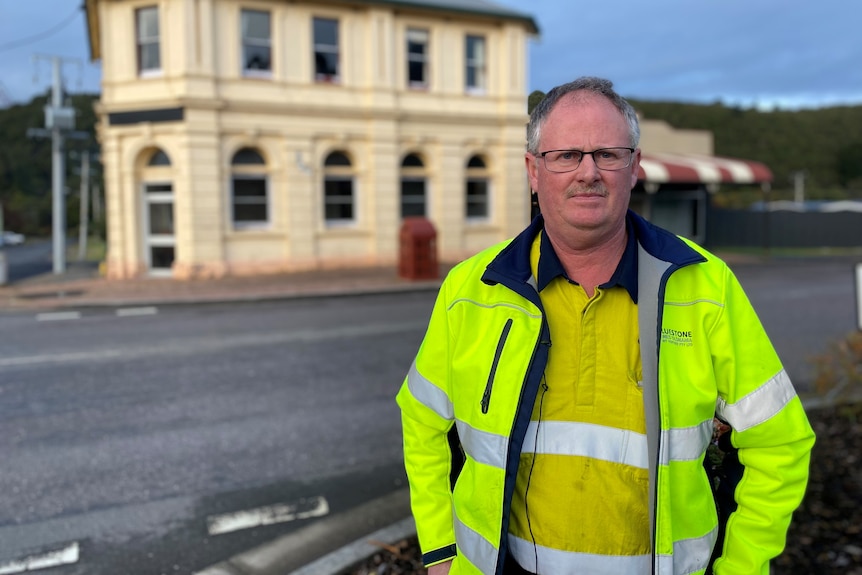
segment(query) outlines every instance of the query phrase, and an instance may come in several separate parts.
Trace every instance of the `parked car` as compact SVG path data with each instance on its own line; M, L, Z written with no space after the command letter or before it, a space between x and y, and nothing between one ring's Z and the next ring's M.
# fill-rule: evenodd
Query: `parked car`
M8 246L17 245L23 244L25 240L25 235L11 231L4 231L0 236L0 245Z

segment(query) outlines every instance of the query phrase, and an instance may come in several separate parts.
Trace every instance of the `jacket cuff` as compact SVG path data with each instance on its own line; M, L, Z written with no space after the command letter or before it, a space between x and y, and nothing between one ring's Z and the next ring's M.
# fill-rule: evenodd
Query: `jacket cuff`
M446 547L431 551L422 555L422 559L424 566L428 567L438 563L440 563L453 558L457 555L456 546L457 545L453 544Z

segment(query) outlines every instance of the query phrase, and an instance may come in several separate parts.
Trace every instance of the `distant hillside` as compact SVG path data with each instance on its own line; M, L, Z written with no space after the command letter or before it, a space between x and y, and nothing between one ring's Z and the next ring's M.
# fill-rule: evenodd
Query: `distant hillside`
M32 128L44 128L45 117L44 108L48 100L48 95L36 97L26 104L11 106L0 110L0 201L4 210L4 228L32 235L48 234L51 226L52 185L52 146L50 138L27 137L28 130ZM80 155L75 154L86 145L92 148L96 145L94 135L89 142L67 140L66 179L68 216L67 221L70 225L76 225L78 218L77 194L80 185L78 171ZM77 113L75 130L94 134L95 120L93 102L98 99L98 95L88 94L71 96L71 105ZM100 173L97 163L94 167L94 177L98 178Z
M802 170L806 175L806 199L826 199L862 198L862 106L838 107L796 111L762 111L725 106L721 104L704 105L631 100L644 118L665 121L676 128L710 130L714 135L716 155L758 160L769 166L775 177L773 199L792 197L792 173ZM44 108L48 96L40 96L26 104L0 109L0 201L4 209L6 228L29 234L46 233L51 225L51 140L27 138L27 129L44 127ZM70 140L67 159L68 222L71 227L77 224L78 161L73 153L84 144ZM70 97L77 112L76 130L94 133L95 119L93 104L99 95L85 94ZM543 95L535 91L528 100L530 110ZM97 163L93 173L97 181L101 172ZM743 196L734 193L737 202ZM94 137L88 145L96 145Z
M806 173L806 191L812 196L862 197L862 106L825 108L795 111L762 111L729 107L721 104L703 105L631 100L644 118L664 120L676 128L710 130L714 135L715 155L737 157L762 161L772 170L775 178L773 186L775 190L792 189L792 174L800 170Z

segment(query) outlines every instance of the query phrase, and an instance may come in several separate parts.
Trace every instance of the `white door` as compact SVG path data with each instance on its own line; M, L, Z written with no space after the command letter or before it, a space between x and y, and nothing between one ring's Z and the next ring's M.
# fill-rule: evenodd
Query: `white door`
M144 188L144 220L143 224L145 258L150 275L163 276L171 275L175 254L174 217L174 205L172 183L145 183Z

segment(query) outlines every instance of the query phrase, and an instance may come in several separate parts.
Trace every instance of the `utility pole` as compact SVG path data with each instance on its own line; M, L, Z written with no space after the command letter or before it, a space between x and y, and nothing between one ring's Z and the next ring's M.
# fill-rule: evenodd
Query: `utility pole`
M55 56L50 58L53 67L52 96L50 105L45 105L45 129L28 129L28 136L50 137L52 142L52 223L53 273L60 274L66 270L65 204L65 142L67 138L85 139L90 136L84 132L75 132L75 109L64 105L61 71L62 59Z
M59 58L53 58L53 82L51 106L45 108L46 128L51 131L52 143L52 220L53 270L56 275L65 272L65 201L64 193L65 183L65 139L62 130L74 130L74 109L63 107L62 96L62 82Z
M797 171L792 174L794 185L794 201L801 206L804 204L805 188L805 171Z
M89 205L90 171L90 156L89 151L85 150L82 153L81 175L80 182L79 238L78 247L78 261L84 261L86 257L88 233Z

